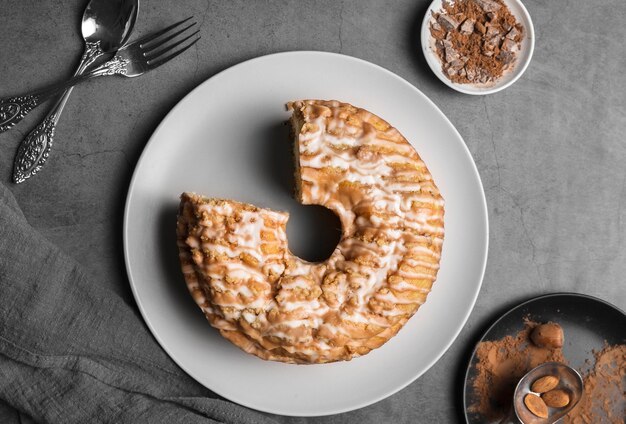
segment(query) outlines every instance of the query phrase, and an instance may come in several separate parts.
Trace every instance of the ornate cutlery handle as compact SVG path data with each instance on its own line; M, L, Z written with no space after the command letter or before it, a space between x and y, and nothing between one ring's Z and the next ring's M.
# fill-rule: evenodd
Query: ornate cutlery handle
M85 74L76 76L65 82L54 84L42 90L23 96L0 99L0 132L4 132L12 127L22 119L25 115L48 99L59 94L67 89L88 79L103 76L114 75L118 74L122 75L126 74L128 61L117 56L104 64Z
M47 100L57 95L76 84L82 81L84 75L73 78L66 82L54 84L45 89L23 96L0 99L0 133L5 131L11 128L25 117L32 110Z
M69 87L56 102L50 111L38 126L33 129L20 144L14 160L13 179L14 183L21 183L38 172L44 164L49 154L53 141L54 133L62 112L73 89ZM87 42L79 65L74 76L82 75L88 67L105 54L100 45L100 41L95 42Z
M25 96L13 97L0 100L0 132L3 132L9 129L22 119L28 113L47 98L42 98L36 94L31 94Z
M20 183L34 175L40 170L49 155L50 149L51 148L58 115L52 115L45 118L19 145L14 163L13 176L14 183Z

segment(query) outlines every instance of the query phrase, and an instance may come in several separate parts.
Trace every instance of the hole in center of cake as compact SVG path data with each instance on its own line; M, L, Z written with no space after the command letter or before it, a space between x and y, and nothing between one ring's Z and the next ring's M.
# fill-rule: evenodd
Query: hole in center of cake
M330 210L322 206L310 205L305 206L301 205L294 209L290 209L290 216L287 225L287 231L288 245L291 252L302 259L312 262L320 262L329 258L340 240L341 236L341 223L337 215Z

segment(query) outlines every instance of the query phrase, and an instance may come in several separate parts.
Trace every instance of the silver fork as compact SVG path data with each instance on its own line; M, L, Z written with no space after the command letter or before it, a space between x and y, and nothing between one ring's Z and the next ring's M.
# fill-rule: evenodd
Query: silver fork
M112 59L89 72L72 78L65 82L55 84L25 96L16 97L0 100L0 105L9 103L15 104L17 109L30 111L48 99L77 84L90 79L103 76L119 75L127 77L136 77L160 66L176 57L192 46L201 38L197 35L199 31L191 32L190 29L197 23L193 22L181 29L178 28L191 19L190 17L164 29L148 35L119 49L117 53ZM37 136L26 138L19 146L14 162L13 179L14 183L21 183L37 173L45 163L49 155L51 146L48 140L52 140L53 134L42 133ZM184 37L178 40L172 41L177 37Z

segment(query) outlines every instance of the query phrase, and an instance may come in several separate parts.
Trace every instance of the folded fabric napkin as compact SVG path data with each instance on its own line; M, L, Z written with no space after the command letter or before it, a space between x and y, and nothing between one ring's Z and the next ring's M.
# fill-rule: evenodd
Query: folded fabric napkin
M82 272L78 264L45 239L29 225L8 188L0 183L0 422L23 422L32 418L35 422L62 423L109 422L114 423L265 423L275 422L268 417L221 399L194 381L172 362L148 331L135 306L127 304L119 295L97 283Z

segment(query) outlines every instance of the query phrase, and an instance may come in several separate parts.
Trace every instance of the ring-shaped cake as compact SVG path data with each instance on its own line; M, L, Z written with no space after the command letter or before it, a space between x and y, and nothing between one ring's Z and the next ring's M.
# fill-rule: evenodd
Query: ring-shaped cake
M177 227L179 256L188 289L212 326L238 347L263 359L292 363L323 363L352 359L379 347L395 335L425 301L437 276L444 237L444 202L426 166L410 143L387 122L366 110L336 101L304 100L289 103L294 138L296 197L301 203L325 206L338 215L342 225L341 239L329 259L319 263L308 262L293 255L288 248L286 229L288 214L230 200L208 198L190 193L182 194Z

